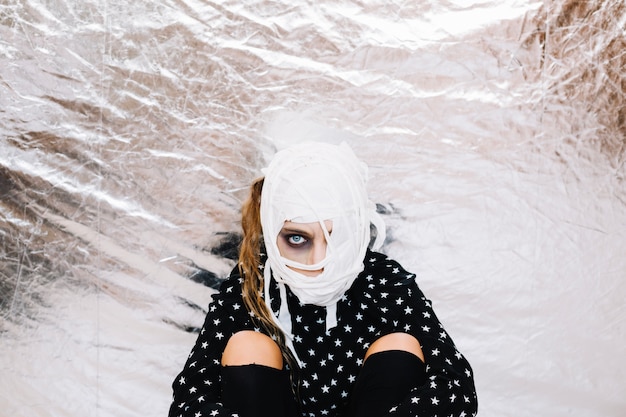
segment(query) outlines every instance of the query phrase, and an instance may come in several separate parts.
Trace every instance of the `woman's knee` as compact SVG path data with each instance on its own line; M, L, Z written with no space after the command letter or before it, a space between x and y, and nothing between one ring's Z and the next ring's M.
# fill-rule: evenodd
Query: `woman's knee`
M262 365L278 369L282 369L283 365L282 353L277 343L268 336L259 332L251 331L240 331L231 336L222 355L221 364L224 366L235 366L255 364Z
M413 336L406 333L397 332L385 335L376 340L368 349L365 355L365 360L372 354L385 351L396 350L406 351L415 355L420 358L421 361L424 362L424 356L419 341Z

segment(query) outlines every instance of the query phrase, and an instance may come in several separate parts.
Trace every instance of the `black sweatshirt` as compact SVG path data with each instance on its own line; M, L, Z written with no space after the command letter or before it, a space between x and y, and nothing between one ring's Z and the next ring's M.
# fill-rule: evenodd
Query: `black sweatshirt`
M416 284L415 275L407 272L396 262L379 253L368 252L364 261L364 269L337 305L337 326L326 331L326 307L301 304L292 292L287 290L287 301L292 320L295 350L303 365L298 371L300 406L304 417L340 416L348 400L368 347L377 339L387 334L401 332L411 334L420 341L425 359L427 382L414 387L404 400L390 411L390 416L449 417L467 417L477 415L477 400L471 367L438 320L430 304ZM220 405L220 364L222 353L230 336L242 330L262 331L253 321L242 300L241 282L243 281L236 267L214 296L203 327L184 368L173 383L174 399L169 412L169 417L210 417L237 416L233 412ZM277 284L273 279L271 285L272 310L277 315L281 304Z

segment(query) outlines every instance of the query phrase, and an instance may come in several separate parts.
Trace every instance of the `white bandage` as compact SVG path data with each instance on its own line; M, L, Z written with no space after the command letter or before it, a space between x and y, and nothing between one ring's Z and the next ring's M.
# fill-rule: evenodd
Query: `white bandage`
M336 312L336 303L350 287L363 268L363 261L370 239L370 222L377 227L377 236L374 249L380 246L384 239L384 225L373 204L368 199L366 190L367 166L357 158L347 144L335 145L323 143L305 143L290 147L277 153L266 170L260 209L261 222L268 258L265 277L269 278L270 271L279 284L287 285L302 303L330 307L327 311ZM319 222L327 239L327 257L316 265L304 265L282 257L277 246L277 237L286 221L301 223ZM300 274L292 268L307 270L324 270L318 275L313 277ZM336 317L328 317L327 328L336 326ZM324 220L332 220L332 232L329 236ZM266 290L266 303L270 300Z

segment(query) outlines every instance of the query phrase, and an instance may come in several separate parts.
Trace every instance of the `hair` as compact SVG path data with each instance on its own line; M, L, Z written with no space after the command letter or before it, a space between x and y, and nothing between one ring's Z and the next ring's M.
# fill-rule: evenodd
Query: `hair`
M285 342L285 336L274 320L262 296L264 287L264 276L259 268L261 251L263 250L263 235L260 214L261 195L264 182L264 178L258 178L251 184L249 197L242 206L242 214L241 223L243 231L243 237L240 248L238 269L243 279L242 290L243 300L246 307L253 315L253 320L259 324L276 342L281 350L285 362L292 370L296 369L296 361Z

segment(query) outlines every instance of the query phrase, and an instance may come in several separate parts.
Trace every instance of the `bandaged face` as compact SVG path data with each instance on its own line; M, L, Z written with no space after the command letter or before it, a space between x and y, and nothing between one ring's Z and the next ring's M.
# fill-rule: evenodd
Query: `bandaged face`
M277 245L281 256L293 262L305 265L309 268L314 267L325 259L327 252L328 243L325 234L332 235L332 220L326 220L321 224L317 222L309 223L297 223L289 221L285 222L277 237ZM323 268L317 269L305 269L295 268L290 266L291 269L306 276L313 277L318 275L323 272Z
M336 302L350 286L363 267L363 261L370 238L370 220L375 212L366 195L367 166L358 160L347 145L338 146L321 143L308 143L294 146L278 152L266 170L261 202L261 221L269 266L275 279L288 285L303 303L328 305Z

